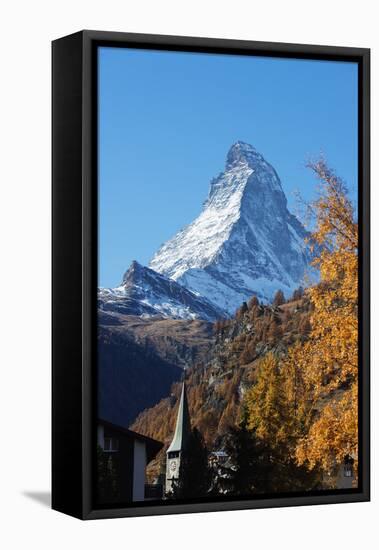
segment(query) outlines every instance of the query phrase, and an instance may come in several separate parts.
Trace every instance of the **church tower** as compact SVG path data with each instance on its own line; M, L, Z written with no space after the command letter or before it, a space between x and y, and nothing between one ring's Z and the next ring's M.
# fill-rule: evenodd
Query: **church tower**
M166 493L171 491L172 487L172 481L179 478L181 458L187 447L190 438L191 430L191 426L185 384L183 381L180 400L177 416L175 431L173 439L166 453L167 454L166 467L166 485L165 487Z

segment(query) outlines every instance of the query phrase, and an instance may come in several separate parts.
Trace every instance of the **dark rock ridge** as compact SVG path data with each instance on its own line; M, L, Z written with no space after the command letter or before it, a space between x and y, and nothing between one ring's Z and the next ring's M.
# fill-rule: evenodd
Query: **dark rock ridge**
M100 417L122 426L128 426L141 411L152 406L168 394L172 383L181 377L182 369L159 356L153 350L138 344L125 332L111 330L109 327L99 327L98 338L98 413Z
M191 366L195 362L201 362L215 343L214 324L203 320L190 320L135 316L112 312L112 314L101 311L99 317L99 324L102 328L107 329L108 334L124 334L143 349L155 354L168 363L177 365L184 369Z
M124 275L120 286L113 289L99 289L98 300L99 314L116 312L128 315L140 315L179 319L201 319L212 321L225 316L225 312L204 298L198 296L188 289L169 278L141 265L137 261L133 261L130 267Z
M150 317L133 316L115 312L110 313L102 311L99 316L98 339L98 366L99 380L98 403L100 416L109 421L126 426L143 410L152 406L168 394L171 384L181 377L182 371L205 358L215 341L214 328L211 323L200 320L179 320Z

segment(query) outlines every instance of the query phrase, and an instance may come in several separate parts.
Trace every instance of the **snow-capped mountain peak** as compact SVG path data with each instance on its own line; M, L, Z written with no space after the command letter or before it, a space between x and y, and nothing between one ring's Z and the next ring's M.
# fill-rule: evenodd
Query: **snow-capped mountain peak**
M231 146L227 154L226 163L226 169L228 169L239 164L254 164L257 159L262 160L263 158L262 156L253 146L242 141L238 141Z
M100 288L98 294L99 307L100 311L111 313L120 313L126 315L135 315L154 316L183 319L201 319L212 321L225 316L225 312L215 306L174 281L140 264L134 260L124 275L120 286L110 289Z
M227 155L225 170L211 181L209 193L200 214L191 224L184 228L162 246L150 261L150 268L175 280L192 291L232 314L239 305L254 294L266 301L271 300L276 290L281 288L287 295L301 283L310 258L304 240L307 234L303 226L287 209L287 201L277 172L252 145L238 141L230 149Z

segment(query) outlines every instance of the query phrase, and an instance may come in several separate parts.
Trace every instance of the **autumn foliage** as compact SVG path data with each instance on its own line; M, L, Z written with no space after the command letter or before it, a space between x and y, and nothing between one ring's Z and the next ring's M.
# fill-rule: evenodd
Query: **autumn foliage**
M320 198L312 205L315 213L316 225L310 239L316 252L314 264L320 271L320 282L306 291L312 306L310 316L303 319L300 329L305 338L289 348L286 358L280 361L272 355L266 356L261 362L258 379L246 398L249 414L249 424L262 438L275 444L286 440L289 452L293 454L298 464L306 466L311 470L317 467L327 472L333 471L347 456L353 457L356 468L358 455L358 232L353 209L342 181L321 161L310 166L320 180L321 188Z
M315 243L321 250L314 262L320 272L320 284L309 289L308 293L314 308L310 319L311 327L309 339L291 353L289 360L295 362L302 377L303 397L307 401L305 421L305 434L300 437L296 450L298 462L308 464L311 469L318 464L326 470L343 461L347 455L354 458L357 466L358 450L358 227L354 217L354 211L342 181L327 167L324 160L310 166L321 182L321 195L314 205L317 225L312 237Z

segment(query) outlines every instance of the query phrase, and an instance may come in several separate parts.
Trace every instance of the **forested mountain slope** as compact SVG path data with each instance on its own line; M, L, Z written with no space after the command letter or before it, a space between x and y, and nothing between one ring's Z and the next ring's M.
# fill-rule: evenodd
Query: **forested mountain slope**
M241 406L245 393L256 379L259 361L271 351L280 356L284 356L289 346L298 341L303 341L309 331L309 318L311 306L308 298L300 291L295 291L294 298L287 303L280 303L270 306L260 305L257 299L253 298L249 304L244 304L237 312L234 318L220 321L215 324L216 337L214 346L205 360L196 364L187 371L186 384L192 425L197 427L202 434L208 447L213 451L222 445L222 439L230 427L239 423L241 412ZM173 384L170 396L160 401L156 406L141 413L132 425L132 429L168 444L174 431L177 405L181 384ZM279 295L279 302L284 301Z

